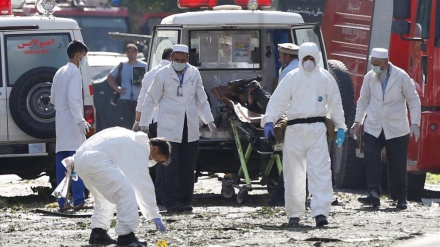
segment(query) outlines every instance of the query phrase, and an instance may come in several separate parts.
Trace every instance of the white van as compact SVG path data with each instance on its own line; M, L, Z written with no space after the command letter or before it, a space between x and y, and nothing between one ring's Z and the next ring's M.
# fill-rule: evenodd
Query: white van
M44 173L55 175L55 109L50 103L50 92L52 80L56 71L68 62L67 47L72 40L82 40L82 36L77 22L71 19L57 18L47 15L27 17L15 17L4 11L0 11L0 52L1 56L0 65L0 174L15 174L26 179L33 179ZM93 127L95 122L90 73L88 65L80 67L83 77L84 114L86 119Z

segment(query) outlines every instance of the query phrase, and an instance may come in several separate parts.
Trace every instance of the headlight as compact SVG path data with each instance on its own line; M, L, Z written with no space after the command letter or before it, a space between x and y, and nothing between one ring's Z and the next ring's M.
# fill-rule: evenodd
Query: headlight
M54 11L55 6L56 8L56 4L55 0L38 0L35 5L37 10L40 14L47 15L51 15Z

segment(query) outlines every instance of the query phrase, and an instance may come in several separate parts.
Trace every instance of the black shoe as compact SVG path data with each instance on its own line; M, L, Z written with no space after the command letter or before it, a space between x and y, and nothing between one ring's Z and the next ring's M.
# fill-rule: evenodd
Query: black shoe
M296 227L300 225L299 224L300 218L298 217L291 217L293 218L289 218L288 226L292 227Z
M322 215L319 215L315 217L316 225L316 227L321 227L325 225L328 225L328 221L326 216Z
M399 199L397 203L396 208L404 210L407 209L407 200L405 199Z
M166 209L166 213L172 214L176 213L191 212L192 212L193 208L191 205L181 205L172 207Z
M126 235L122 235L118 236L117 242L117 246L136 247L146 247L148 246L146 242L144 241L139 241L137 237L135 236L133 232L131 233Z
M362 197L358 198L358 201L364 205L367 205L375 207L379 207L380 205L380 199L376 197L375 197L370 194L366 197Z
M96 228L92 229L89 240L89 244L102 245L109 245L116 244L116 240L112 239L108 234L107 231L101 228Z
M190 205L184 205L180 207L180 211L182 212L186 211L187 212L191 212L193 211L193 207Z

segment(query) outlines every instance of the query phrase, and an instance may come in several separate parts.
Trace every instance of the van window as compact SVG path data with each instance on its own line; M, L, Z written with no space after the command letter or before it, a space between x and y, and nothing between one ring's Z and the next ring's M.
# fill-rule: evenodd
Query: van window
M440 5L438 2L436 12L436 21L435 41L435 45L436 47L440 47Z
M201 70L206 69L212 70L219 69L261 69L261 60L260 56L261 52L260 47L260 34L258 30L210 31L204 30L190 32L190 63Z
M429 37L430 22L431 12L431 0L421 0L419 3L418 9L417 20L416 22L421 26L421 38L426 39L430 38Z
M163 51L167 48L172 48L174 44L178 44L179 37L180 35L180 31L178 30L172 30L169 29L165 30L156 30L155 33L155 39L152 41L150 53L151 51L152 53L151 57L150 55L149 67L150 69L155 67L156 66L161 62L162 58Z
M13 86L19 77L25 72L37 67L51 67L57 69L61 67L68 61L68 57L66 51L71 38L69 33L44 34L40 35L33 33L32 34L18 35L5 35L6 49L7 82L7 86Z

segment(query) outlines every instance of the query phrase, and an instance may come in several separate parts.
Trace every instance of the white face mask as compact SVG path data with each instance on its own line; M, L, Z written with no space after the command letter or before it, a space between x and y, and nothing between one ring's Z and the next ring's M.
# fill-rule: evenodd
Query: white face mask
M184 70L186 63L179 63L174 61L173 60L172 65L174 69L174 70L179 71L180 71Z
M148 162L148 166L150 167L154 167L157 163L157 162L153 160L149 160Z
M383 70L381 70L380 66L372 66L372 68L373 72L374 72L379 75L382 74Z
M315 67L315 63L313 61L309 60L308 60L304 62L303 65L304 70L308 72L312 72L313 71Z
M82 66L86 63L87 59L86 55L85 57L84 55L80 61L79 60L79 65Z

